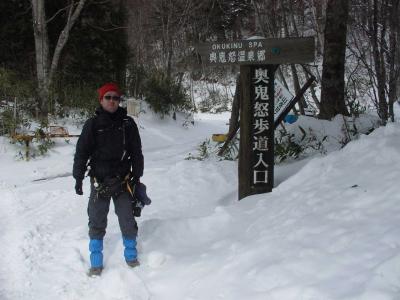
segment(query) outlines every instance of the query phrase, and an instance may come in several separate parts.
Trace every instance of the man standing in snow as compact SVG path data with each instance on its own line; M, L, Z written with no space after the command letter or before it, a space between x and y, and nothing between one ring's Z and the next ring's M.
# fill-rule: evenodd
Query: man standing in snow
M138 265L136 243L138 227L133 215L132 200L129 189L129 184L135 184L143 174L144 163L141 146L141 141L137 126L133 119L127 116L126 110L119 106L121 94L119 87L113 83L107 83L98 89L100 105L96 110L96 115L86 121L76 146L76 152L74 157L73 176L76 181L75 190L78 195L83 195L82 182L88 165L91 185L91 189L88 206L89 228L89 235L90 239L89 246L91 267L88 275L100 275L103 268L103 238L106 232L107 218L111 197L113 200L123 239L125 261L129 266L134 267Z

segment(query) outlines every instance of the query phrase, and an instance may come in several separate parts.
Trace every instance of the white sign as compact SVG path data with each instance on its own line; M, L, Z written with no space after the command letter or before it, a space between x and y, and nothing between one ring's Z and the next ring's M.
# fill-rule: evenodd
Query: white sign
M274 104L275 102L274 109L274 122L276 122L278 118L288 106L294 97L282 84L282 83L275 79L274 84Z
M127 98L127 114L132 117L138 117L141 110L141 105L140 101L133 98L129 98L128 100Z

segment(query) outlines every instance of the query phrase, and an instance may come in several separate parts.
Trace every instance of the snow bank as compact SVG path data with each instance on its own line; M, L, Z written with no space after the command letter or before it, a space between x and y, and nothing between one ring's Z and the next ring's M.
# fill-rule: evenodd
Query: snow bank
M39 181L32 181L45 176L63 174L71 171L75 140L71 140L70 144L60 141L47 157L27 162L17 162L12 159L10 144L0 139L0 178L1 212L0 223L3 229L0 238L3 253L0 257L0 299L188 299L357 300L398 299L400 295L400 215L398 177L400 166L400 125L396 123L379 129L326 156L281 165L276 168L276 187L272 193L247 197L242 202L237 201L237 166L235 162L210 160L204 162L183 159L202 141L213 133L227 132L226 117L202 115L196 117L194 127L185 128L171 119L157 120L147 113L139 121L145 157L145 174L143 179L154 203L145 209L139 221L139 234L138 247L141 267L131 270L124 264L121 238L116 218L111 207L104 250L105 268L103 276L92 280L85 275L88 265L88 246L86 209L89 186L85 179L83 197L75 196L73 188L74 182L71 177L62 177ZM304 126L320 127L305 120Z

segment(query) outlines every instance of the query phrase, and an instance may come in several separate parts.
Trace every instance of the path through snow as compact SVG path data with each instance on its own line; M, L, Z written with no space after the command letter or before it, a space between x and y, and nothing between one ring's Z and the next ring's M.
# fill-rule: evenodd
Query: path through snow
M85 274L89 265L86 209L89 186L88 179L84 183L84 197L79 197L74 193L72 176L40 181L33 180L71 171L75 140L68 145L60 139L49 157L28 162L15 162L10 154L13 149L1 138L0 157L0 192L1 198L0 225L3 229L0 234L0 299L9 300L97 299L118 300L126 299L187 300L219 299L284 300L391 300L400 299L400 189L398 183L398 171L400 167L400 125L390 124L328 156L277 167L275 177L278 185L272 193L250 197L237 203L237 166L235 162L209 160L204 162L183 159L211 134L227 131L224 120L200 120L192 130L186 130L169 121L143 122L141 131L145 157L145 175L142 181L147 184L153 204L145 209L139 223L138 247L141 266L132 270L124 263L122 242L116 217L111 208L104 249L105 269L101 278L88 278Z

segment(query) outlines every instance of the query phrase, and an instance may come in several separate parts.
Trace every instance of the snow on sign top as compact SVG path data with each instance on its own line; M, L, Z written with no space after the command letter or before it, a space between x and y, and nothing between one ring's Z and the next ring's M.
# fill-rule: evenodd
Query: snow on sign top
M197 51L200 55L202 59L202 63L208 65L217 65L240 64L246 65L255 64L272 64L295 63L305 63L314 61L314 37L307 37L305 38L282 38L260 39L251 39L234 41L230 42L226 41L212 42L200 44L196 46Z

